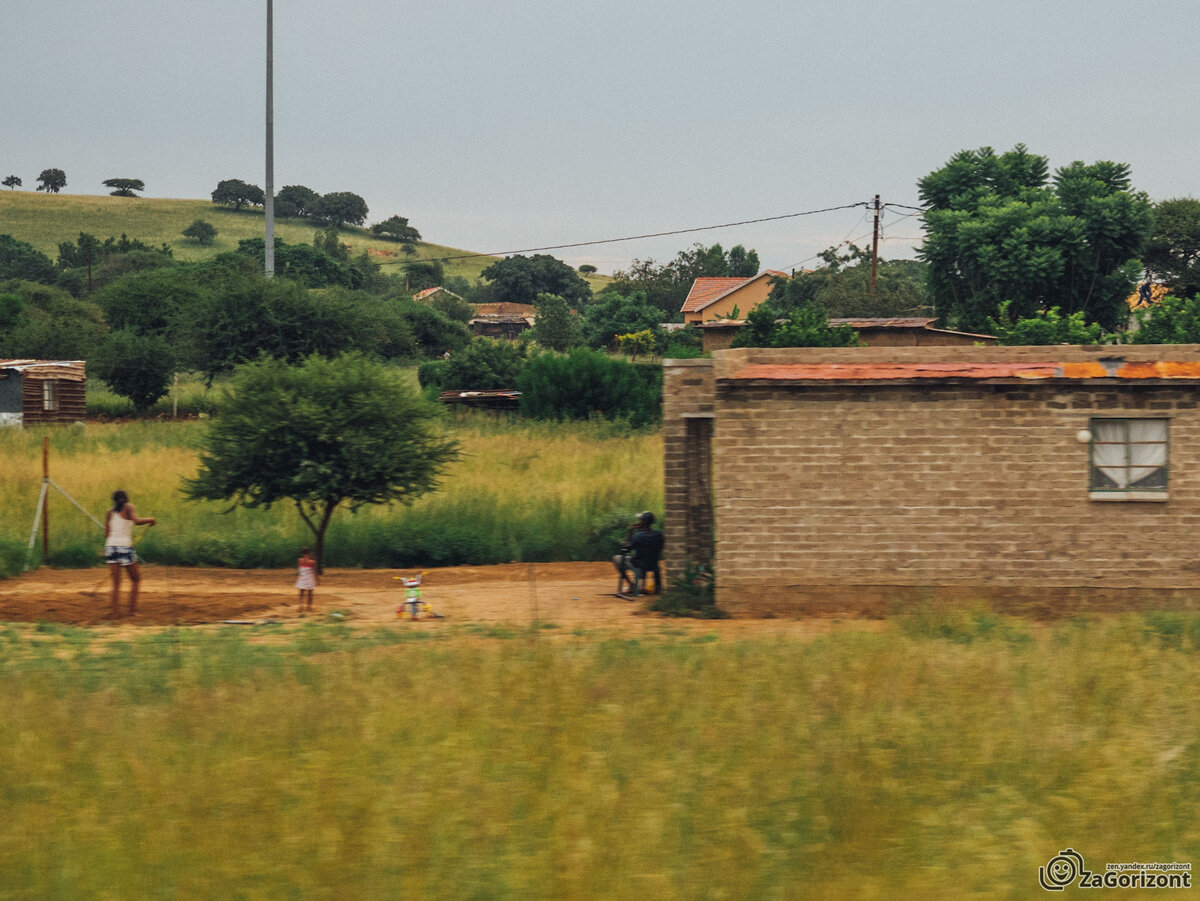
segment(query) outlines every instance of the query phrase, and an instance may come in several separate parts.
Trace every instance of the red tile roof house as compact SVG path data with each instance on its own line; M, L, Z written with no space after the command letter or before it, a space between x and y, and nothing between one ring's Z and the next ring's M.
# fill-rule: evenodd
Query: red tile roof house
M702 277L696 279L681 309L685 323L697 324L723 318L743 318L767 298L771 291L774 278L788 278L786 273L770 270L749 278L737 277Z
M719 606L737 615L837 612L944 600L972 604L1119 607L1146 590L1200 602L1200 345L1102 347L884 347L721 350L708 359L664 361L664 440L668 578L680 579L688 562L712 564Z

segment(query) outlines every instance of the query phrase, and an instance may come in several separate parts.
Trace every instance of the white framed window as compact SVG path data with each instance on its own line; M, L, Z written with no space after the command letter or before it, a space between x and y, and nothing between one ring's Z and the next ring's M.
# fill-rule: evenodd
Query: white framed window
M43 411L50 412L57 411L58 407L57 394L57 382L54 380L44 380L42 383L42 389Z
M1169 448L1168 419L1132 418L1091 418L1089 499L1108 501L1163 501L1167 500Z

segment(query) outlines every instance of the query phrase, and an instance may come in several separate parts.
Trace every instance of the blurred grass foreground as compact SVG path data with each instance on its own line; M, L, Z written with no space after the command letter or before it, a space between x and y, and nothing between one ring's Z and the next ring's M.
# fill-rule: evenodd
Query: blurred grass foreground
M42 625L0 628L0 897L688 899L1033 897L1039 867L1069 846L1093 861L1200 860L1199 618L1159 613L1029 627L1010 620L944 630L928 620L899 618L879 631L851 629L812 639L737 639L666 628L638 639L459 627L432 633L315 623L298 632L166 631L126 641L95 631Z

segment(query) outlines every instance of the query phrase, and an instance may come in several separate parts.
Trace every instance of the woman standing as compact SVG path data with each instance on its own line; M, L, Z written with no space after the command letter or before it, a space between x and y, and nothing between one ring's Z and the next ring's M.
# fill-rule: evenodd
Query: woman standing
M152 518L138 518L125 490L118 490L113 493L113 506L107 513L105 521L105 554L112 579L112 613L114 618L120 618L119 593L122 569L127 570L131 582L130 597L130 615L136 614L140 577L132 534L134 525L154 525L156 520Z

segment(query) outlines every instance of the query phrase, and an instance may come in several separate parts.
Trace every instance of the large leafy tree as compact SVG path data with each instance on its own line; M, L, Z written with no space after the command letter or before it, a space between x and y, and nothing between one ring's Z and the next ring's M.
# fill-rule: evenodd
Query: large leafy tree
M925 215L926 239L919 254L929 265L929 282L936 312L950 326L980 330L996 315L1003 300L1012 301L1011 315L1019 320L1056 305L1067 315L1077 312L1111 330L1126 318L1124 299L1130 293L1140 270L1138 258L1152 227L1151 205L1143 193L1132 191L1128 165L1113 162L1071 163L1048 178L1048 161L1020 145L1000 156L989 147L957 153L947 164L919 181L920 197L928 210Z
M313 218L320 219L335 227L340 227L345 224L362 225L366 220L368 213L368 207L365 200L359 195L349 192L333 192L321 196L313 205L309 214Z
M320 196L317 192L303 185L284 186L275 196L275 215L282 217L306 217L310 215L313 207Z
M843 253L832 247L819 254L825 264L813 270L801 272L774 285L770 298L775 310L781 314L804 302L811 302L823 308L828 317L917 317L931 314L925 278L927 265L915 260L877 260L875 291L871 290L871 254L851 243Z
M59 193L63 187L67 184L65 174L63 170L56 168L51 168L43 170L39 175L38 178L39 185L35 190L49 193Z
M51 260L27 242L18 240L7 234L0 234L0 280L11 279L20 279L53 284L58 276Z
M761 304L748 314L745 325L739 330L732 343L733 347L833 347L856 346L858 342L858 333L846 325L830 327L826 312L813 302L802 302L792 306L782 318L770 302Z
M240 210L245 206L262 206L265 201L265 194L262 188L237 179L227 179L219 182L216 188L211 194L212 203L233 206L236 210Z
M213 243L218 231L212 224L202 219L195 219L192 224L183 229L182 233L185 237L192 238L202 245Z
M0 357L13 357L51 359L89 359L108 333L103 312L96 304L75 298L63 289L26 281L11 281L4 284L3 293L8 296L5 305L19 310L8 328L0 331Z
M421 240L421 236L418 230L410 225L407 218L394 215L387 219L369 226L372 233L391 240L405 242L416 242Z
M646 331L656 331L665 317L663 311L649 303L640 291L627 296L611 291L605 291L582 311L582 335L584 345L593 348L607 348L614 344L618 335Z
M1154 207L1154 229L1147 243L1143 256L1144 265L1151 274L1160 278L1176 297L1192 298L1200 293L1200 200L1189 197L1161 201Z
M558 351L564 351L578 344L580 331L578 314L574 313L565 299L557 295L544 293L537 296L535 303L535 324L533 330L533 337L541 346Z
M130 197L137 196L135 192L145 191L144 181L140 179L124 178L111 178L102 182L103 185L113 189L112 196L125 196Z
M738 277L749 278L758 274L760 264L756 250L748 250L739 244L727 251L719 244L708 246L698 243L690 248L679 252L673 260L661 265L651 260L635 260L629 269L617 272L608 287L615 292L627 295L637 292L643 294L650 303L661 310L667 318L679 318L681 308L695 279L701 277Z
M239 368L202 449L198 476L185 482L184 493L191 499L220 500L251 508L291 501L312 533L319 565L323 563L326 531L336 509L346 503L352 511L369 504L407 503L436 488L444 466L459 455L456 443L441 436L436 429L437 414L399 372L356 354L331 358L312 356L295 366L273 359L262 359Z
M590 286L574 269L561 260L547 254L536 254L532 256L516 255L502 259L484 269L481 275L490 282L489 291L496 301L526 304L534 304L539 294L553 294L563 298L572 306L580 306L592 298Z
M90 371L108 384L114 392L131 400L138 415L142 414L167 393L171 377L175 371L175 361L171 343L158 335L141 335L125 330L109 332L89 362Z

